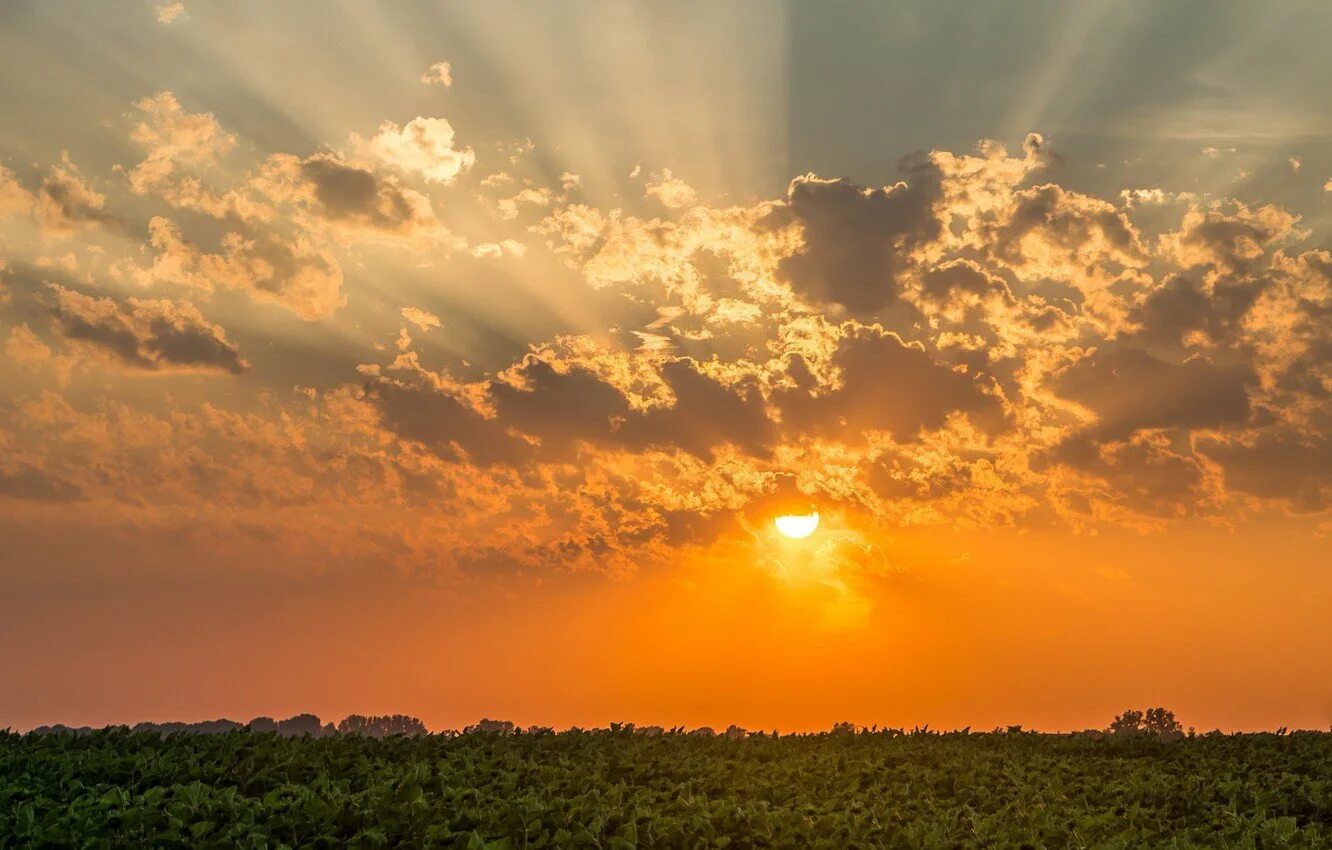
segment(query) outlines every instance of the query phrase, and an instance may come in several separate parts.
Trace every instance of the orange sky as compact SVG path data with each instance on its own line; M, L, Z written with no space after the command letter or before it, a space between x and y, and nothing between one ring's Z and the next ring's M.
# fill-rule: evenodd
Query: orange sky
M16 4L0 34L0 110L20 117L0 129L0 727L400 711L445 729L489 715L534 725L641 723L817 729L833 723L1068 729L1102 725L1123 708L1165 704L1198 728L1323 727L1332 722L1332 629L1326 622L1332 491L1332 126L1306 82L1332 74L1307 19L1219 2L1179 16L1157 7L898 5L821 14L802 4L486 6L401 3L379 10L185 0L123 14L96 3ZM772 519L817 511L822 522L808 539L782 539Z
M1232 534L1194 528L1148 536L1115 534L1077 540L1049 534L912 535L899 541L901 572L865 579L848 591L779 580L736 551L618 581L557 579L537 585L456 587L398 576L339 578L316 574L285 582L252 573L202 580L163 576L126 587L97 582L60 589L60 601L35 599L8 622L0 661L24 687L7 695L7 721L20 728L54 721L92 723L316 712L328 719L354 712L409 712L436 728L459 728L484 715L558 726L632 720L643 723L821 729L840 719L890 725L987 728L1014 723L1045 729L1095 728L1127 705L1167 704L1197 728L1324 728L1332 714L1326 687L1329 581L1319 547L1281 527L1261 524Z

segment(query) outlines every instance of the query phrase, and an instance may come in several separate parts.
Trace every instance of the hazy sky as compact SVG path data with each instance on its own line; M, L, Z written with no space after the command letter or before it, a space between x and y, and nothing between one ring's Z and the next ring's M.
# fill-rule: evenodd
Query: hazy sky
M0 5L0 727L292 714L412 713L439 729L490 716L556 726L614 721L798 729L832 724L1100 726L1125 707L1165 704L1198 728L1325 727L1332 722L1332 444L1332 59L1326 3L747 3L137 2ZM774 517L818 512L819 530L801 541L777 534Z

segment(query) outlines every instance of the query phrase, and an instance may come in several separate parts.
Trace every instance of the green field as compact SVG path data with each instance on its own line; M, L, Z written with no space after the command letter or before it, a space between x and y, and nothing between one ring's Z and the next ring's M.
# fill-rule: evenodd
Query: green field
M680 734L648 735L619 731L370 738L353 735L295 738L249 732L169 736L113 730L87 734L0 735L0 846L5 847L600 847L1332 847L1332 733L1207 735L1166 742L1150 735L1062 736L1026 733L950 734L884 732L728 739Z

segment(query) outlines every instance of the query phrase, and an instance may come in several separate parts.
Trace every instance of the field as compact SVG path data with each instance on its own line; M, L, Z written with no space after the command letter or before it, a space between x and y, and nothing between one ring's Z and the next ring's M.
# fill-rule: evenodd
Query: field
M1207 735L1166 742L1150 735L1061 736L1026 733L951 734L880 732L733 739L680 734L646 735L626 731L371 737L355 735L285 738L272 734L164 735L111 730L86 734L0 735L0 847L447 847L472 848L791 847L1332 847L1332 734Z

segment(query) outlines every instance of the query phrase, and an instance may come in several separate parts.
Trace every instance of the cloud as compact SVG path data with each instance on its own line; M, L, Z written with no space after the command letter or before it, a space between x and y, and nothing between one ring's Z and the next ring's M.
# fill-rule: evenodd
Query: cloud
M82 497L82 492L76 485L48 473L39 468L25 463L12 461L0 467L0 497L43 502L67 502L76 500Z
M67 152L62 152L60 162L52 167L42 181L36 203L36 213L39 221L46 229L56 232L68 232L88 227L116 224L118 219L104 210L106 196L94 190L71 161Z
M1052 386L1059 395L1083 406L1096 415L1095 432L1100 439L1122 439L1140 430L1178 427L1194 429L1243 424L1251 414L1248 387L1257 381L1253 371L1243 364L1221 365L1199 355L1179 363L1167 362L1139 348L1120 348L1096 352L1055 373Z
M681 179L672 175L671 169L663 169L661 173L645 185L645 197L654 197L667 208L677 209L693 205L697 199L697 192Z
M205 292L220 288L244 291L256 299L273 301L289 308L305 319L316 320L330 315L346 301L339 291L343 278L340 266L328 252L304 237L285 237L269 233L248 235L233 231L222 238L222 253L207 253L185 239L177 225L167 218L158 216L149 221L150 241L156 253L151 266L132 270L131 275L142 285L164 283L183 286Z
M803 238L800 251L780 261L779 272L798 294L818 304L838 304L854 315L871 315L898 301L903 285L900 275L911 265L913 253L941 236L944 227L934 209L941 197L940 174L930 163L912 158L901 165L907 180L884 188L862 188L844 179L823 179L809 173L790 182L785 204L773 212L768 224L773 226L798 225Z
M1185 214L1180 229L1164 235L1161 240L1164 251L1184 267L1201 267L1217 273L1242 273L1272 250L1298 237L1299 217L1273 204L1252 208L1237 200L1225 205L1218 202L1208 206L1192 205Z
M157 17L158 24L169 25L186 15L186 10L183 2L171 2L156 7Z
M871 431L890 432L898 441L910 441L923 429L940 429L952 414L967 414L993 427L1003 419L1001 403L976 376L956 371L933 359L920 343L906 343L896 334L881 327L849 323L843 326L829 363L833 371L828 380L822 382L805 356L793 356L788 371L793 386L777 391L773 397L785 429L858 443Z
M1147 261L1147 253L1135 228L1123 212L1110 203L1066 190L1054 183L1015 191L1007 204L978 221L972 232L982 248L999 263L1024 277L1065 279L1092 265L1143 266Z
M1246 435L1207 436L1200 440L1200 451L1222 468L1227 486L1237 491L1286 503L1296 510L1311 513L1327 509L1332 503L1332 443L1327 434L1302 435L1287 429Z
M161 299L144 300L131 298L122 303L109 298L95 298L52 284L51 289L55 296L54 312L57 330L65 339L88 346L130 370L152 372L178 371L241 374L249 369L249 363L242 358L221 327L208 322L192 304Z
M154 195L175 206L222 218L231 215L244 219L271 217L272 212L241 192L235 190L219 194L205 185L202 175L214 170L237 145L237 136L225 131L211 113L188 113L171 91L164 91L133 104L143 117L131 130L131 139L146 151L146 157L126 173L130 191L140 195Z
M374 136L364 140L353 133L352 142L363 153L403 172L420 176L428 183L449 184L475 163L475 155L470 148L454 148L454 130L447 119L416 117L403 128L391 121L385 121Z
M420 80L423 84L450 87L453 83L452 69L449 62L441 60L432 64L421 76Z
M1221 279L1209 286L1202 283L1193 275L1172 274L1147 293L1128 315L1133 329L1121 332L1120 337L1136 342L1181 347L1200 344L1208 346L1233 344L1242 332L1241 323L1261 294L1266 284L1263 280Z
M36 198L18 182L13 172L0 165L0 221L12 216L30 214L36 205Z
M60 238L29 237L23 221L5 232L13 306L53 303L53 329L10 322L5 360L32 365L20 380L61 386L58 361L99 361L126 372L202 371L234 375L246 367L236 344L198 311L259 309L227 291L291 309L261 311L255 321L276 333L382 339L382 322L401 317L397 342L361 352L358 369L288 377L309 366L303 357L236 386L300 384L237 410L197 410L168 398L158 416L127 396L47 397L28 400L0 441L19 458L95 499L232 507L274 534L303 534L345 506L392 509L394 529L371 528L387 559L426 558L455 567L625 569L745 533L783 499L799 498L868 526L1117 525L1148 530L1187 517L1327 509L1332 476L1323 461L1332 430L1332 264L1325 250L1297 251L1306 226L1288 209L1149 189L1094 196L1040 171L1057 160L1044 139L1029 136L1014 155L990 141L965 154L938 150L909 156L884 187L803 174L776 197L713 206L665 171L645 180L658 215L572 197L578 181L522 162L437 209L428 196L474 162L441 118L388 126L340 152L250 154L211 114L190 112L166 91L136 103L132 140L144 153L119 182L87 179L67 161L34 170L33 189L0 171L0 215L35 216L40 202ZM482 284L481 271L545 292L546 274L561 275L587 301L525 311L477 349L475 311L449 294ZM332 317L346 300L345 263L365 310L298 332L292 322ZM128 447L135 439L174 448L150 462ZM438 217L469 221L466 241L447 232ZM443 326L450 331L419 351L412 337ZM91 227L117 221L115 240ZM450 304L440 316L411 303Z
M393 177L378 177L367 169L358 167L330 154L317 154L300 162L298 166L302 177L309 182L321 212L330 219L391 231L407 231L434 226L437 222L430 201L424 195L403 186Z
M401 313L404 319L417 326L420 330L424 332L441 326L440 319L432 313L415 307L408 306L401 309Z
M36 365L48 362L52 356L52 351L25 323L13 327L6 342L5 349L6 355L12 360L22 365Z
M531 354L498 376L467 388L420 370L413 362L369 381L367 392L382 414L384 424L399 435L428 444L447 456L467 456L482 464L504 463L522 465L538 460L560 460L574 456L581 447L617 451L676 450L708 459L718 447L728 445L753 454L764 454L776 433L758 387L752 383L726 384L704 373L692 358L668 358L652 365L619 355L546 352Z
M479 258L497 259L508 256L523 256L527 250L526 245L514 239L506 239L496 243L479 243L473 246L471 250L472 255Z

